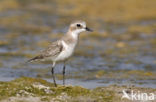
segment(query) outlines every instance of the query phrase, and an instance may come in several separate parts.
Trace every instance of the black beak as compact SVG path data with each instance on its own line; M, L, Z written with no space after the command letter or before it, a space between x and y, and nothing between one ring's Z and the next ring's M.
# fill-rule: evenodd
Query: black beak
M89 28L87 26L86 29L85 27L86 31L88 31L92 32L94 31Z

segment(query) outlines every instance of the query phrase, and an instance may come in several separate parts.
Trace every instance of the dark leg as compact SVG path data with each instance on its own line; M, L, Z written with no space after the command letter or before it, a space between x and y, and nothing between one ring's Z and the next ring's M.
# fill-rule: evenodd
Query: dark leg
M52 67L51 71L53 80L55 87L57 87L57 85L55 80L54 71L55 63L54 61Z
M63 71L63 85L65 85L65 67L66 69L65 64L64 62Z

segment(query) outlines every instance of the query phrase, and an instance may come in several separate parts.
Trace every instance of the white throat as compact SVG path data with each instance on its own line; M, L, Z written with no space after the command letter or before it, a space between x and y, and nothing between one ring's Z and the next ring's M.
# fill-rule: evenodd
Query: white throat
M74 39L78 39L80 33L86 30L82 29L78 29L80 30L75 30L71 32L71 36L72 35Z
M71 33L71 34L74 39L78 39L79 33L79 32L74 31L72 32Z

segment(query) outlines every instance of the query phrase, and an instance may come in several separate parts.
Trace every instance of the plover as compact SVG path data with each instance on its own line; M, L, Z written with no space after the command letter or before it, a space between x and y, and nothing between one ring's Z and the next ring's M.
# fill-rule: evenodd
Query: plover
M63 73L63 85L65 85L65 71L66 65L65 63L70 56L71 58L71 56L73 53L78 42L79 36L80 33L85 31L89 31L92 32L92 30L87 27L85 22L83 21L76 21L72 23L71 23L67 33L60 39L50 44L47 49L43 50L39 55L27 61L30 62L37 60L47 60L47 59L52 61L52 67L51 71L53 80L55 86L57 86L55 79L54 72L54 68L57 62L61 62L60 61L64 63L63 70L62 75Z

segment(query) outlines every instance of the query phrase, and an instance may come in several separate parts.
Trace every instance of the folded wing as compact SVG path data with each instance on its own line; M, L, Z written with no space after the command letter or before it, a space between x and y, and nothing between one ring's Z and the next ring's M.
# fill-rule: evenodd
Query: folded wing
M32 61L45 59L47 57L57 57L63 49L62 43L59 41L55 41L57 42L53 42L49 47L48 45L48 48L44 50L37 56L29 60L28 61L28 62L32 62Z

